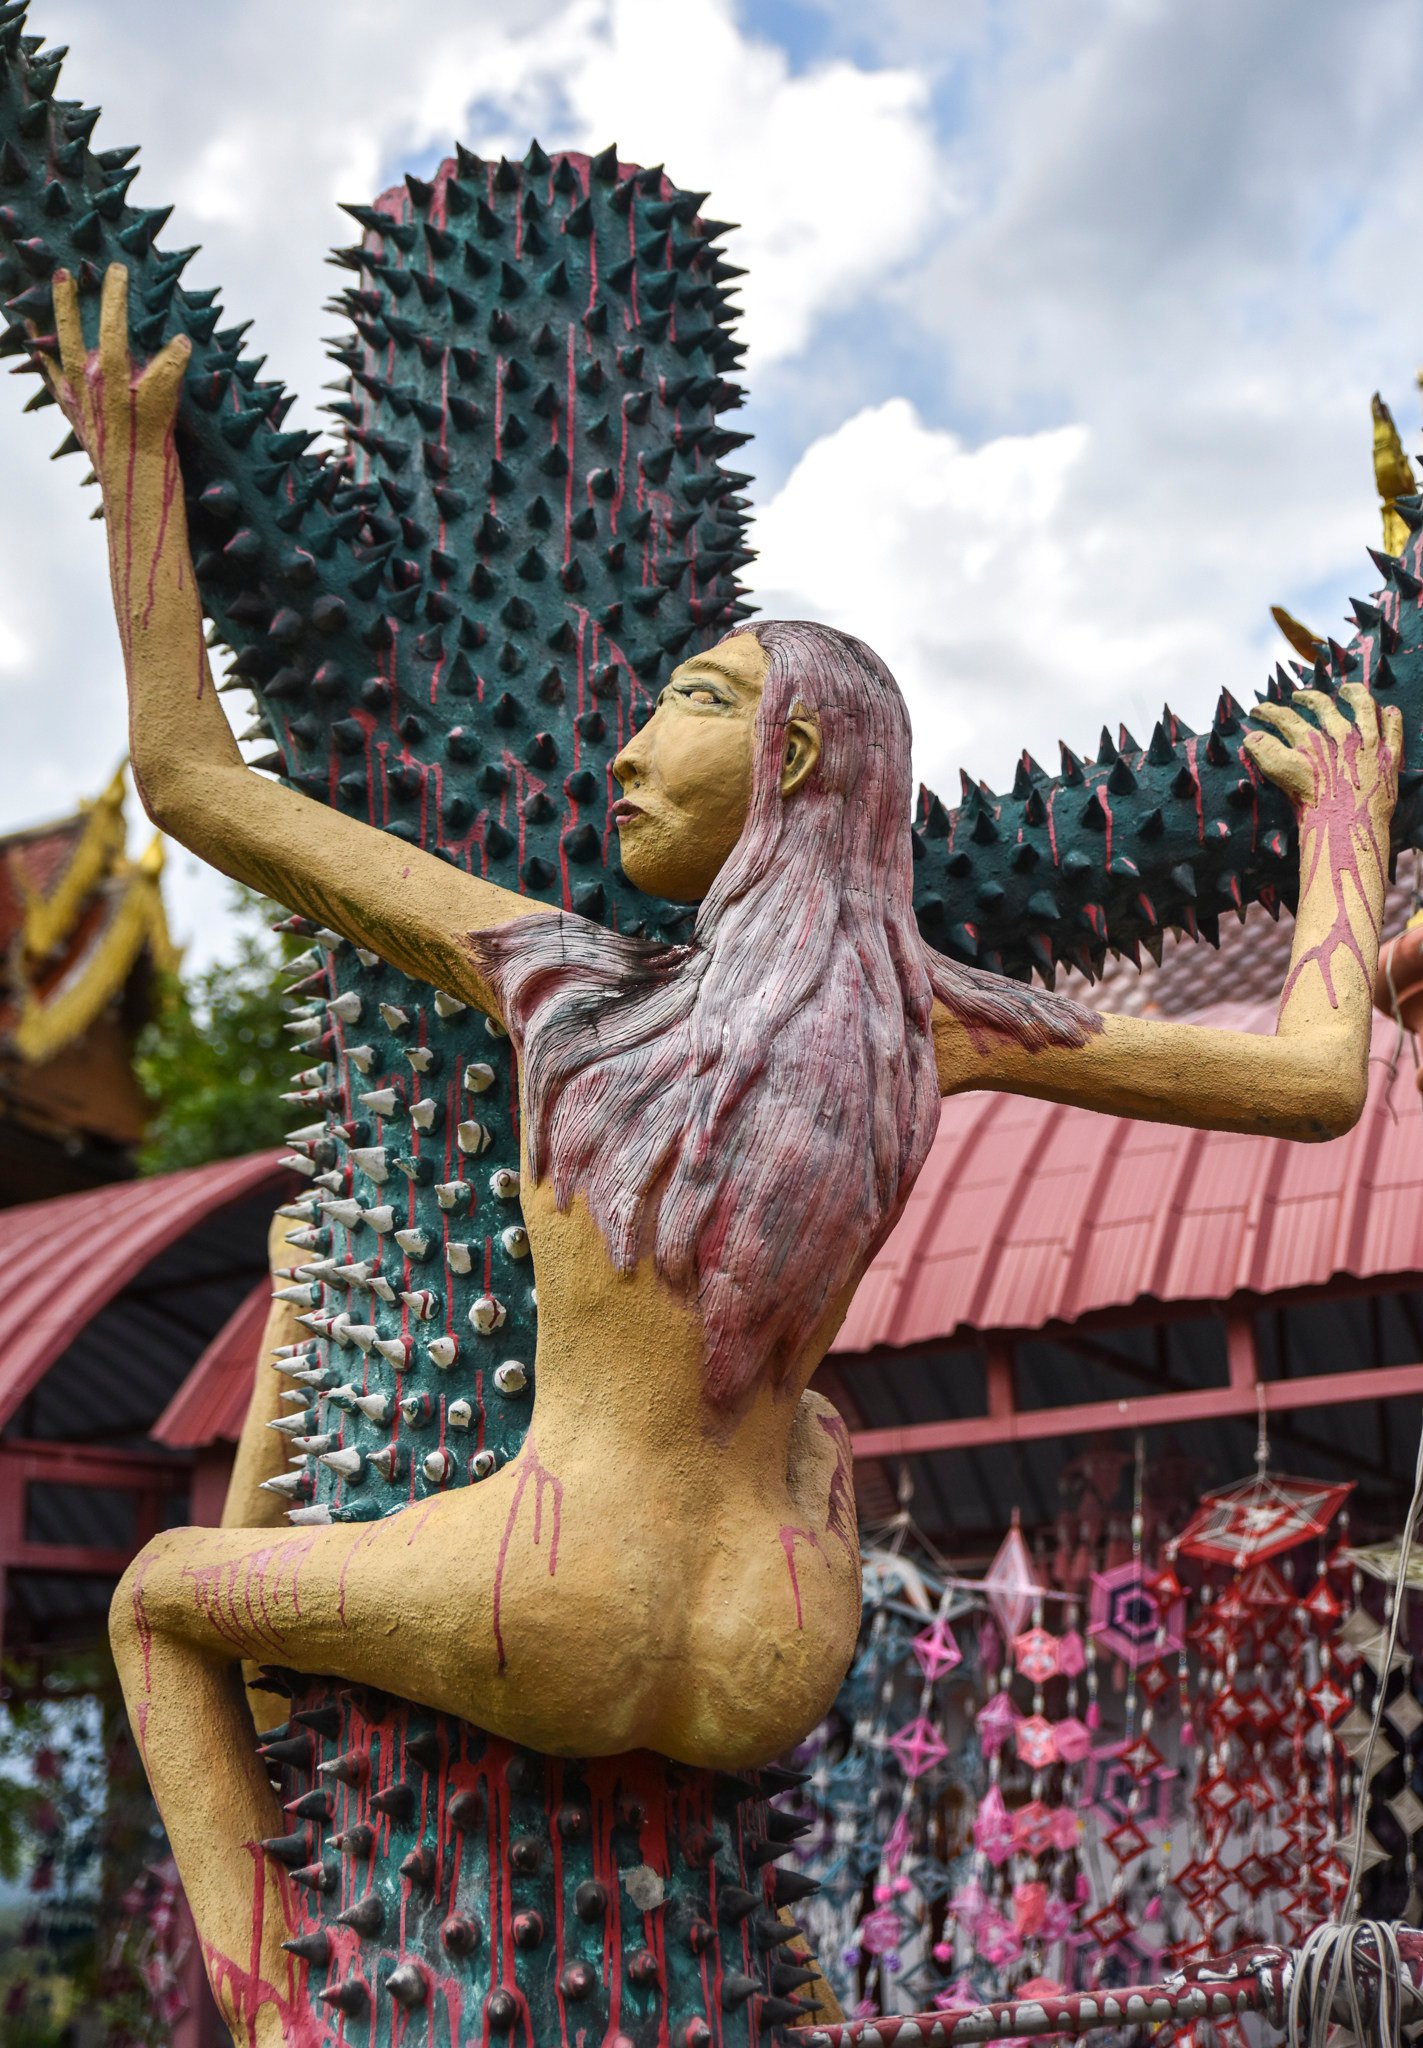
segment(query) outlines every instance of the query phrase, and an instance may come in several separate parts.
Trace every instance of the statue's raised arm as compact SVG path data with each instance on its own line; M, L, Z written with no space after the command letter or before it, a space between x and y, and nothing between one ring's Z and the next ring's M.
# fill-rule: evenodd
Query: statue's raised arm
M174 433L180 390L193 351L187 335L177 335L142 369L134 364L129 345L127 271L115 263L104 278L96 347L86 346L76 282L63 270L53 280L58 361L50 385L91 461L102 490L113 593L129 691L131 756L135 783L151 818L205 861L376 952L393 965L488 1008L491 1000L462 939L470 931L542 908L251 770L244 762L217 699L204 642L202 605L191 556Z
M1397 800L1403 752L1403 720L1397 705L1379 706L1364 686L1346 683L1335 697L1301 690L1290 705L1262 704L1252 716L1274 731L1251 731L1243 743L1252 764L1289 797L1299 826L1300 874L1294 944L1274 1037L1142 1018L1106 1016L1073 1048L1048 1043L1042 1026L1071 1007L1050 995L1016 991L1016 1008L997 1030L963 1008L949 983L934 1019L940 1081L945 1093L980 1087L1005 1089L1134 1117L1308 1140L1335 1137L1356 1122L1365 1101L1374 978L1388 875L1390 824Z

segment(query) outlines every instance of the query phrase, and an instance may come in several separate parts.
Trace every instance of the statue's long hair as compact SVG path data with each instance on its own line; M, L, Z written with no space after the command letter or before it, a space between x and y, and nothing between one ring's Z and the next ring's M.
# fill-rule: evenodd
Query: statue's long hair
M1029 1045L1080 1044L1099 1020L1074 1006L954 964L924 946L912 910L910 721L891 672L863 642L820 624L771 621L751 627L769 659L758 716L751 802L742 835L699 909L691 944L677 947L619 935L573 915L533 916L471 938L478 966L498 992L522 1063L529 1169L538 1181L550 1176L560 1208L582 1193L622 1272L650 1252L660 1275L694 1301L706 1329L706 1395L716 1406L734 1405L766 1371L779 1380L832 1300L862 1272L896 1220L933 1140L940 1104L930 1020L936 994L975 1033ZM788 799L780 793L789 719L799 706L818 720L821 756L807 782Z

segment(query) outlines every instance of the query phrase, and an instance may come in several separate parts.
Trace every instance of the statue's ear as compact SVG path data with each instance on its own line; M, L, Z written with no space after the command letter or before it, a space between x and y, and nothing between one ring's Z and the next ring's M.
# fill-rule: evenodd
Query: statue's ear
M782 797L790 796L803 785L813 771L820 757L821 739L818 721L813 714L801 708L794 712L787 725L784 760L780 780Z

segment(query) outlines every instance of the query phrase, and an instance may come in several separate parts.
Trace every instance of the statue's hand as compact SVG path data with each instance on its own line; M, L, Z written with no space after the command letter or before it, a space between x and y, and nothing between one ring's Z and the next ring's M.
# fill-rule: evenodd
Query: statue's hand
M135 365L128 340L128 274L124 265L110 265L102 286L98 346L92 350L85 347L76 280L65 270L56 271L52 288L60 363L46 365L46 374L55 396L95 468L109 515L129 510L138 469L163 456L172 434L182 380L191 357L191 341L183 334L172 339L142 370Z
M1274 727L1274 733L1250 732L1243 743L1256 768L1291 798L1303 831L1338 826L1360 852L1367 848L1381 865L1386 864L1390 822L1397 800L1403 749L1403 719L1397 705L1379 706L1364 685L1345 684L1338 696L1353 714L1352 723L1326 693L1307 690L1295 693L1292 705L1258 705L1251 718ZM1300 715L1302 709L1311 713L1315 723Z

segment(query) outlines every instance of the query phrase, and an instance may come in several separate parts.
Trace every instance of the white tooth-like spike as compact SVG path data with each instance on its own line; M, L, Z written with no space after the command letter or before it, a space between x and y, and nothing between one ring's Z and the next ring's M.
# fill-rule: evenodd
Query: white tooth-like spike
M355 1403L355 1407L370 1420L380 1424L385 1424L390 1420L392 1404L389 1396L383 1392L359 1396Z
M295 1358L275 1358L271 1361L273 1369L283 1376L298 1379L302 1377L310 1368L300 1356Z
M483 1295L474 1302L469 1311L468 1319L475 1330L482 1335L490 1334L504 1325L507 1312L503 1304L491 1295Z
M286 962L285 967L293 973L312 973L324 967L324 958L321 952L314 947L307 949Z
M499 1199L508 1200L516 1199L520 1191L520 1181L519 1174L510 1168L497 1169L490 1177L489 1184L491 1190Z
M377 1330L375 1325L351 1323L347 1327L347 1334L349 1338L363 1354L368 1353L376 1340Z
M486 1015L483 1021L486 1034L494 1039L505 1039L508 1035L506 1028L498 1019Z
M315 1160L300 1154L292 1153L283 1156L279 1161L281 1165L299 1173L313 1180L317 1178Z
M482 1061L466 1064L463 1076L463 1086L469 1093L480 1094L485 1092L495 1083L496 1073L492 1065Z
M368 1467L375 1470L381 1477L390 1482L396 1478L403 1462L401 1454L402 1447L395 1445L387 1445L369 1455L367 1461Z
M340 1449L328 1451L321 1455L320 1462L344 1478L357 1478L364 1471L365 1460L363 1454L352 1446Z
M366 968L372 968L380 964L380 956L376 953L367 948L355 947L356 956L361 965Z
M471 1476L476 1480L487 1478L497 1469L499 1461L497 1453L493 1450L486 1447L475 1453L470 1462Z
M339 1440L338 1436L330 1431L315 1434L298 1436L291 1438L291 1448L305 1457L312 1455L323 1456L330 1453L337 1447Z
M349 1157L351 1162L377 1183L383 1183L389 1178L388 1152L386 1146L350 1148Z
M505 1395L515 1395L524 1391L528 1384L528 1373L526 1368L519 1360L504 1360L494 1371L493 1377L496 1388Z
M294 1278L312 1282L324 1282L335 1273L335 1262L328 1257L306 1261L294 1269Z
M309 1397L299 1388L284 1388L279 1391L279 1400L289 1404L293 1404L299 1409L305 1410ZM315 1411L306 1411L311 1414Z
M303 1070L292 1077L292 1086L296 1088L323 1089L330 1085L330 1075L326 1068L319 1066Z
M407 1340L399 1338L389 1339L376 1338L373 1348L399 1372L405 1371L409 1365L410 1346Z
M429 1255L431 1240L427 1232L419 1228L397 1229L394 1233L395 1241L405 1253L414 1259L421 1260Z
M291 1303L304 1307L314 1307L321 1302L322 1291L319 1286L308 1284L299 1284L274 1290L272 1300Z
M388 1234L395 1226L395 1211L391 1205L377 1205L363 1211L364 1222L378 1235Z
M323 1311L310 1311L297 1316L296 1320L300 1325L313 1331L318 1335L324 1336L329 1332L332 1318Z
M399 1290L400 1300L418 1320L428 1320L434 1316L438 1303L436 1295L429 1288L415 1290Z
M291 1145L310 1145L321 1141L329 1135L327 1126L323 1120L285 1133L285 1142Z
M441 1370L448 1370L455 1364L458 1353L457 1341L454 1337L446 1335L431 1341L428 1347L428 1354L433 1364Z
M471 1192L471 1184L461 1179L435 1185L435 1194L440 1207L445 1210L450 1210L458 1206L461 1201L467 1200Z
M397 1034L407 1030L411 1023L410 1013L401 1006L381 1001L378 1005L379 1013L388 1030Z
M363 1008L362 1000L359 994L354 991L344 991L326 1005L329 1014L346 1024L354 1024L360 1021Z
M426 1454L422 1461L422 1471L426 1479L434 1484L442 1484L449 1478L454 1468L454 1459L449 1451L441 1447Z
M466 1399L458 1399L448 1404L446 1411L446 1420L449 1427L462 1430L470 1428L473 1422L473 1411L471 1403Z
M360 1104L374 1115L384 1118L398 1114L400 1107L399 1098L393 1088L387 1087L362 1093L357 1098Z
M304 1385L314 1389L319 1389L325 1379L326 1373L326 1367L318 1364L303 1370L294 1376Z
M370 1258L341 1264L335 1266L332 1277L347 1286L357 1285L369 1286L374 1269L374 1263Z
M457 1126L457 1143L460 1151L468 1155L477 1155L485 1150L492 1141L492 1133L477 1120L462 1120Z
M314 1175L314 1184L325 1189L332 1195L341 1196L347 1187L348 1175L343 1168Z
M375 1055L373 1046L367 1045L359 1045L346 1047L346 1055L351 1064L362 1074L368 1074L373 1064Z
M406 1048L405 1056L412 1069L417 1073L423 1075L431 1071L436 1058L435 1049L425 1046Z
M304 1471L293 1471L277 1475L261 1483L261 1490L267 1490L293 1500L306 1489L305 1475Z
M304 1408L299 1412L278 1416L268 1421L266 1426L270 1429L292 1438L305 1435L316 1418L315 1411ZM298 1398L304 1400L304 1396L298 1394Z
M351 1334L352 1318L348 1310L342 1309L331 1317L328 1326L328 1334L341 1347L348 1348L352 1341Z
M316 1354L311 1339L305 1339L294 1343L286 1343L273 1348L271 1355L274 1359L293 1359L300 1363L303 1358L313 1358Z
M299 1230L285 1234L285 1242L302 1251L320 1252L325 1249L330 1233L314 1226L304 1226Z
M364 1213L358 1203L350 1199L338 1198L324 1201L320 1205L322 1213L348 1228L354 1228L364 1221Z
M436 990L434 997L434 1007L438 1016L443 1019L452 1018L464 1012L469 1006L463 1001L443 991Z
M426 1097L411 1104L409 1113L413 1126L423 1131L429 1131L434 1129L441 1112L441 1105L436 1098Z
M390 1282L378 1274L373 1274L369 1282L370 1289L379 1299L389 1305L394 1305L396 1298L396 1293Z
M530 1247L527 1231L522 1225L508 1227L500 1233L501 1242L507 1254L514 1259L523 1259L529 1255Z
M299 1044L318 1043L322 1035L322 1021L320 1017L302 1016L286 1022L281 1027L284 1034L293 1038Z
M351 1382L347 1382L329 1392L327 1399L336 1406L348 1410L354 1407L355 1401L359 1398L361 1390Z
M446 1255L447 1263L451 1271L460 1275L467 1275L472 1271L473 1247L470 1243L451 1240L446 1244Z
M287 1520L295 1526L320 1526L332 1524L332 1516L329 1507L321 1502L287 1510Z
M304 1198L304 1199L279 1206L276 1213L287 1219L307 1223L315 1222L320 1215L322 1206L316 1198Z
M317 929L314 935L315 941L329 952L337 951L348 943L342 935L329 928L323 927Z
M325 1104L335 1099L330 1091L320 1086L310 1086L291 1091L283 1092L279 1098L283 1102L301 1106L312 1106Z

